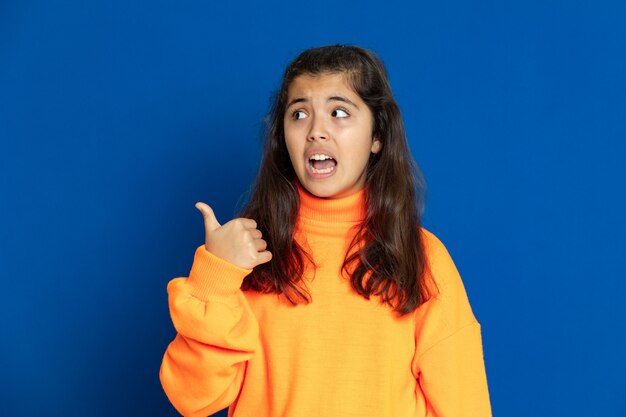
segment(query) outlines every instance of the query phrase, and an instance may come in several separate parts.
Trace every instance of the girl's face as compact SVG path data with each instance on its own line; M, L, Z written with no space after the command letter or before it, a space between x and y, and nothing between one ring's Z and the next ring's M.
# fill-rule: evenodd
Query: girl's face
M305 74L296 77L291 83L288 89L287 105L283 121L286 144L293 168L302 186L312 194L325 198L339 198L348 196L362 189L365 183L365 171L370 154L379 152L382 144L377 138L373 138L373 115L364 101L348 85L343 74L329 73L315 76Z

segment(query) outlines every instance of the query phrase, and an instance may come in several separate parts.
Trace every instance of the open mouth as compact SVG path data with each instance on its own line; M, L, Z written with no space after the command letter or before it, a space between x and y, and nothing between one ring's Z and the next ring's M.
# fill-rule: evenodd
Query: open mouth
M326 174L330 173L334 171L337 165L337 161L333 158L327 155L321 154L313 154L309 159L309 166L312 172L316 174Z

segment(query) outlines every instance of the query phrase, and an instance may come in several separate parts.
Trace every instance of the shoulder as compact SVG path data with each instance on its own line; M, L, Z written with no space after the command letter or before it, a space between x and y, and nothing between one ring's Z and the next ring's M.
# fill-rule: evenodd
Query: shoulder
M431 232L423 228L419 228L422 233L425 253L427 260L429 280L428 285L435 285L432 292L433 297L416 311L421 320L425 320L427 316L436 321L442 333L438 336L444 337L465 326L477 322L469 302L464 284L454 262L445 246L440 239Z
M426 256L431 267L447 267L454 266L452 259L446 247L438 237L430 231L421 226L420 231L422 236L423 246Z
M420 227L420 231L423 239L423 245L430 275L432 280L437 288L434 293L442 293L461 290L464 292L464 286L456 266L448 250L444 244L437 236L427 229Z
M425 248L429 254L432 251L441 251L443 250L447 252L446 248L438 237L430 231L423 227L420 227L420 231L423 239Z

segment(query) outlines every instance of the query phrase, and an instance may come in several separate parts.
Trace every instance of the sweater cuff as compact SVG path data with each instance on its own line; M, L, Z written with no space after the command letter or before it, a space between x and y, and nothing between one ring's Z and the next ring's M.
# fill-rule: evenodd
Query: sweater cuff
M187 282L189 289L191 295L201 300L205 300L216 297L229 297L236 293L240 288L244 279L252 270L235 265L213 254L206 249L205 245L201 245L196 251L194 257L194 261Z

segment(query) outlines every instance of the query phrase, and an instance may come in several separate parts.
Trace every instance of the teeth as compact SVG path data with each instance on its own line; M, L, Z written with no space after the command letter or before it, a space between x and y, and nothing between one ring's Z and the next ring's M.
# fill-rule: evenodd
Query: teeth
M320 160L333 159L333 158L327 155L321 154L314 154L308 159L313 160Z
M323 169L316 169L312 167L311 168L314 173L316 173L323 174L332 172L335 168L334 166L332 167L331 167Z

